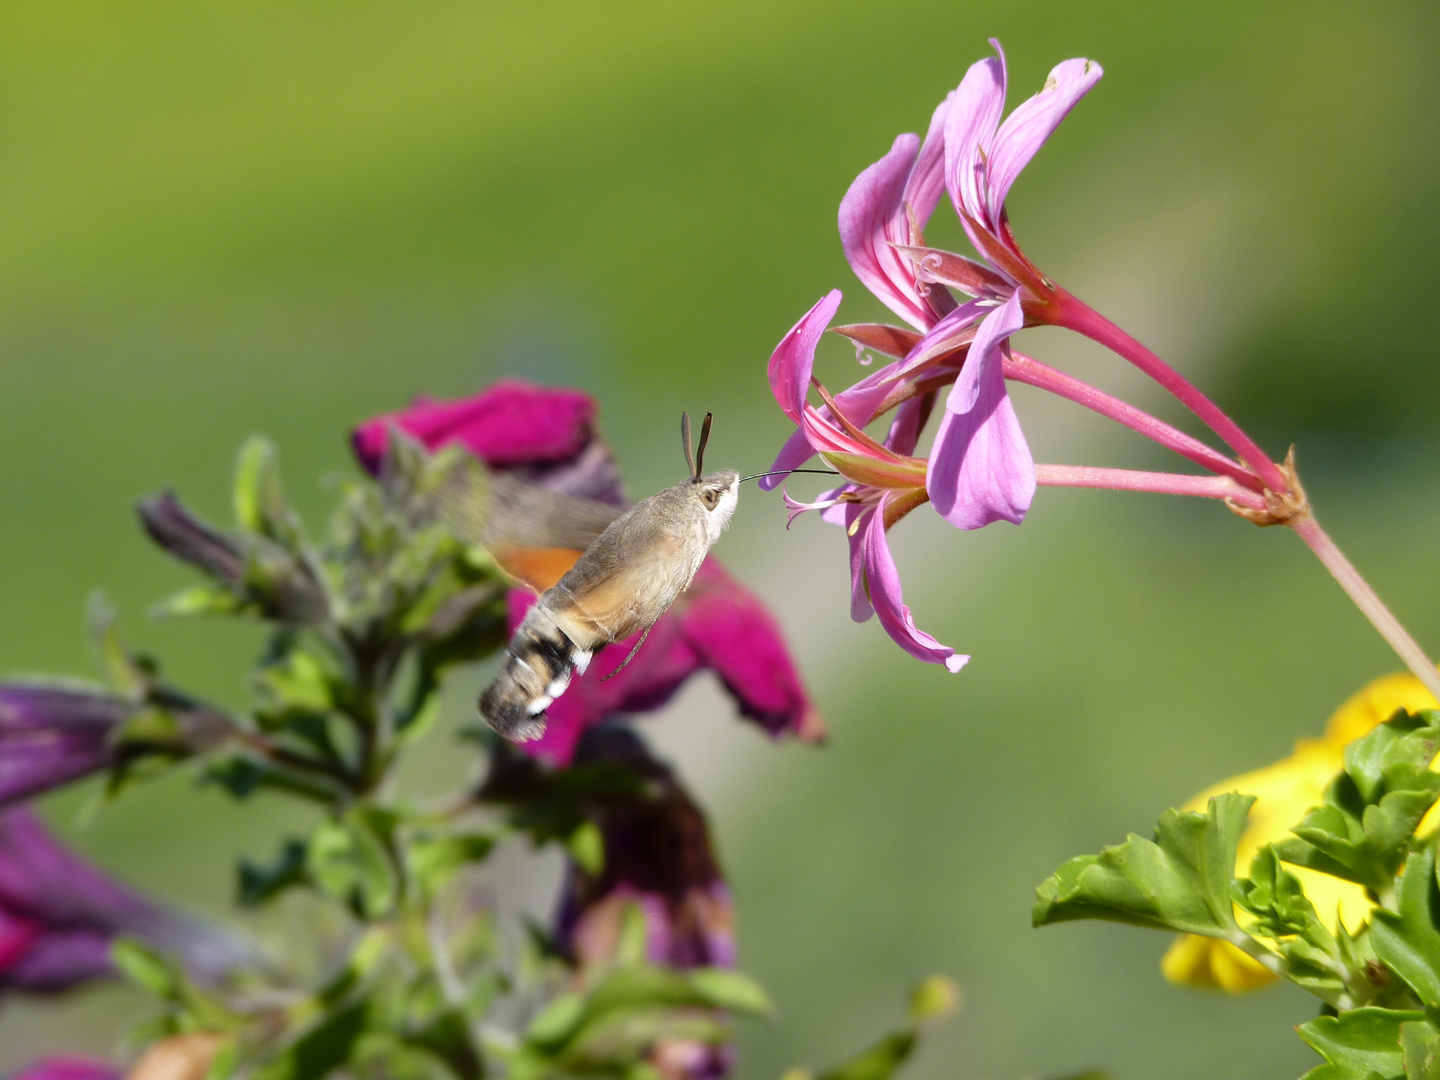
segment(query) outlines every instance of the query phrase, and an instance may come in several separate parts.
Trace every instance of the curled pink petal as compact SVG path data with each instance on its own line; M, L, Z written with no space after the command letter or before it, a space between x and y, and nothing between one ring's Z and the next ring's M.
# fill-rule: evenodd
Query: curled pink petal
M910 230L904 196L920 143L914 134L901 134L884 157L860 173L843 198L839 209L838 226L844 252L855 274L875 296L900 317L921 330L933 320L929 307L916 290L913 265L891 245L911 243Z
M883 512L875 511L863 527L863 571L869 591L870 602L882 625L891 638L911 655L928 662L941 663L951 672L958 672L969 660L969 656L956 653L916 627L907 606L903 602L899 574L889 550L883 522Z
M906 183L904 201L914 219L917 229L924 230L944 190L945 178L944 128L947 112L953 95L949 95L934 111L927 133ZM918 242L919 236L905 242Z
M947 412L962 413L975 407L980 383L988 368L998 368L1000 364L999 347L1010 335L1023 327L1023 314L1020 295L1018 291L1003 304L992 308L979 324L959 378L947 397Z
M1090 60L1077 58L1064 61L1052 70L1042 90L1015 109L1000 127L994 138L989 161L988 209L991 221L998 222L1003 205L1010 189L1019 174L1068 113L1104 74L1101 65Z
M833 290L814 305L785 336L773 352L768 365L768 375L773 394L784 412L798 425L801 421L801 415L810 383L816 345L838 308L842 295L839 289Z
M989 220L987 200L984 191L984 158L989 152L1002 113L1006 89L1006 74L1004 57L998 43L992 41L1000 55L979 61L972 65L950 100L944 123L945 173L946 185L953 203L963 223L967 216L987 227L993 227L995 223Z

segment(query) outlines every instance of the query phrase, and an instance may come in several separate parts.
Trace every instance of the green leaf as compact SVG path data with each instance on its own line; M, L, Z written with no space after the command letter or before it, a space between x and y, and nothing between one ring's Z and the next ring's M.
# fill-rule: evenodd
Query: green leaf
M598 825L593 821L587 819L577 825L566 839L566 847L571 857L580 868L593 876L597 876L603 871L605 854L603 835Z
M1097 856L1083 856L1069 861L1039 887L1031 919L1035 927L1068 920L1096 918L1212 936L1227 936L1236 931L1231 886L1238 842L1253 796L1231 793L1210 799L1206 815L1170 810L1160 816L1153 842L1132 834L1123 845L1107 848Z
M1424 1005L1440 1007L1440 893L1436 880L1436 852L1432 844L1410 855L1398 882L1396 901L1398 911L1378 909L1372 914L1370 939L1377 957L1409 985Z
M588 1002L582 994L571 992L559 996L551 1001L533 1017L526 1029L525 1036L528 1041L542 1047L555 1047L564 1043L578 1028L585 1018Z
M470 1037L469 1026L461 1013L451 1008L441 1012L425 1026L406 1035L405 1042L426 1050L444 1062L459 1080L478 1080L484 1073L482 1062Z
M254 605L248 605L231 589L212 584L201 584L184 589L151 607L150 612L151 617L158 619L251 613Z
M1404 1022L1400 1028L1400 1040L1405 1077L1409 1080L1440 1080L1440 1032L1427 1021Z
M1435 713L1406 714L1402 712L1345 748L1345 768L1326 789L1323 805L1309 813L1293 830L1295 837L1276 846L1282 860L1358 883L1382 896L1389 893L1394 877L1409 852L1415 828L1440 795L1440 775L1428 768L1440 739L1440 728L1433 724Z
M763 987L753 978L737 970L713 967L693 969L688 975L690 986L709 1004L741 1014L764 1017L773 1014L773 1006Z
M436 837L418 837L409 842L407 856L411 874L425 894L433 897L460 870L467 865L484 860L494 847L494 837L481 833L462 833Z
M242 527L275 541L292 550L298 550L300 543L300 526L285 498L279 475L277 454L273 444L260 437L252 437L242 447L237 464L234 485L234 509L237 521Z
M286 888L304 883L306 879L307 846L304 841L289 839L285 843L275 861L269 866L263 866L242 858L238 867L238 899L243 907L256 907L268 901Z
M97 591L91 595L88 608L88 622L91 638L107 679L116 692L125 697L140 700L148 694L155 681L154 665L131 653L122 641L116 628L117 614L113 605L102 591Z
M1422 1012L1365 1007L1344 1012L1337 1016L1320 1017L1296 1028L1300 1037L1323 1057L1334 1068L1323 1072L1313 1071L1309 1076L1319 1075L1329 1080L1364 1080L1372 1073L1386 1080L1397 1080L1404 1075L1400 1035L1401 1024L1425 1019Z
M815 1080L887 1080L913 1053L917 1040L914 1031L899 1031L884 1036L864 1050L845 1061L820 1073Z
M171 1000L178 998L181 991L181 982L172 966L159 953L135 939L121 936L112 941L110 952L111 958L117 969L133 983L159 997Z
M204 778L220 785L237 799L245 799L262 788L270 788L301 796L327 805L333 803L340 793L337 788L312 776L275 767L240 753L210 761L206 766Z
M367 1025L368 1002L359 1001L326 1016L275 1059L254 1071L255 1080L318 1080L348 1060Z
M322 820L315 828L310 837L307 859L308 873L321 890L334 899L347 903L361 917L367 919L382 918L393 910L398 899L399 881L382 841L362 815L351 811L342 821Z

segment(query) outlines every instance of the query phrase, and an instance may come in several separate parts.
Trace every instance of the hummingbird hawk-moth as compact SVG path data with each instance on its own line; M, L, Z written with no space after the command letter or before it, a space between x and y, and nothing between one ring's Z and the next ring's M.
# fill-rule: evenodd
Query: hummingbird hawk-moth
M506 521L504 536L497 535L494 522L487 526L498 562L542 593L513 635L500 673L479 698L479 712L502 736L519 742L537 738L545 729L547 707L565 691L575 673L584 673L598 649L648 629L688 587L706 555L724 531L736 507L740 477L734 469L702 474L703 458L713 418L707 413L693 454L688 413L682 416L682 441L689 473L685 480L622 510L589 500L559 495L516 482L494 486L488 518ZM643 636L616 671L625 666L645 641ZM552 585L554 571L575 560Z

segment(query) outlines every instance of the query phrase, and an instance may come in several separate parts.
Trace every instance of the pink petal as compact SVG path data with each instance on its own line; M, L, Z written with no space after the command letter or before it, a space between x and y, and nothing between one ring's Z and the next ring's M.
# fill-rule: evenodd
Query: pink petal
M359 424L351 435L356 454L367 471L377 472L385 453L392 424L433 451L447 445L460 444L490 465L498 467L561 461L577 456L592 440L596 408L593 398L581 391L540 387L521 380L501 380L481 393L455 401L424 400L405 410L376 417Z
M923 330L932 320L929 307L915 290L913 265L891 245L912 243L904 198L906 184L916 159L919 141L914 134L898 135L889 153L858 175L839 205L838 226L844 253L856 275L869 290L901 318Z
M916 627L907 606L903 602L899 574L889 550L883 522L883 512L875 511L863 529L863 567L871 602L882 626L895 642L911 655L928 662L941 663L951 672L957 672L969 661L969 656L956 653Z
M1032 502L1036 484L1035 466L1011 402L1005 392L1003 373L997 362L983 375L976 407L965 413L943 412L929 464L926 488L938 512L959 529L975 529L1001 519L1019 524Z
M885 441L886 446L898 454L908 456L913 454L924 426L934 404L933 394L925 394L908 400L898 407Z
M1042 91L1017 107L998 130L990 153L989 172L988 210L991 221L998 222L1008 192L1019 174L1072 108L1103 76L1100 64L1081 58L1066 60L1052 70Z
M906 183L903 200L913 214L917 229L924 230L944 190L945 172L944 132L946 117L953 95L947 95L934 112L925 138ZM916 237L904 243L918 242L920 238Z
M58 1055L35 1060L11 1076L9 1080L122 1080L125 1071L118 1065L102 1059L72 1055Z
M842 295L840 290L832 290L809 310L784 337L773 352L768 365L768 375L773 394L784 412L798 425L801 421L801 412L809 389L816 345L838 308Z
M990 367L1000 367L999 346L1013 333L1023 327L1023 313L1018 289L1005 303L990 309L977 328L960 376L948 395L946 406L948 412L962 413L971 410L976 403L980 382L986 369Z
M983 189L984 154L988 154L1003 109L1006 87L1006 74L1004 56L997 41L992 42L1000 56L979 61L972 65L950 100L944 123L945 175L949 194L963 222L967 215L988 227L993 227Z
M845 528L849 544L849 553L852 588L851 617L857 623L867 621L875 612L866 588L864 560L867 524L863 516L868 513L878 517L874 505L843 504L843 517L839 523Z

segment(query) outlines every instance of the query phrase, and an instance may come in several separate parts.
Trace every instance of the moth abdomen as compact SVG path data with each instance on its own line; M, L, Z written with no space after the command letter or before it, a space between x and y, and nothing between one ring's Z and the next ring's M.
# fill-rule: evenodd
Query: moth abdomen
M546 722L545 709L565 690L576 670L583 674L591 660L591 653L578 647L559 627L542 599L531 610L513 635L502 671L481 696L478 709L488 724L504 737L518 741L528 741L539 737L544 732Z

